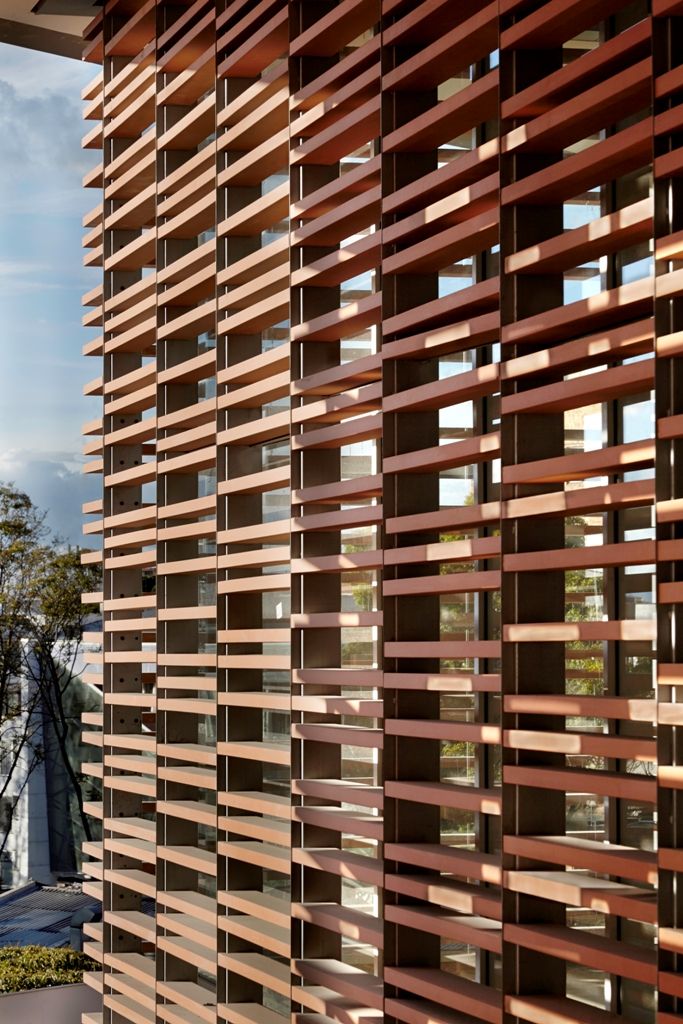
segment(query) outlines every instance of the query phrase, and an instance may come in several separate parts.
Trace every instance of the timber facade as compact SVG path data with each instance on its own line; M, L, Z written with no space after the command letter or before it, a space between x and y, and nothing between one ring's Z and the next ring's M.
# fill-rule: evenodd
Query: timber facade
M101 398L100 414L85 426L87 471L102 475L102 498L86 506L87 560L103 566L103 634L85 678L103 688L104 712L85 716L90 742L103 745L102 800L88 806L103 827L103 842L86 844L88 891L102 899L102 922L85 926L102 971L86 978L103 992L103 1024L512 1024L682 1024L683 1001L683 600L683 2L679 0L108 0L85 32L85 57L103 68L85 92L86 147L102 150L102 161L85 181L99 202L85 219L86 265L102 267L102 283L85 297L85 325L99 329L84 349L98 372L86 391Z

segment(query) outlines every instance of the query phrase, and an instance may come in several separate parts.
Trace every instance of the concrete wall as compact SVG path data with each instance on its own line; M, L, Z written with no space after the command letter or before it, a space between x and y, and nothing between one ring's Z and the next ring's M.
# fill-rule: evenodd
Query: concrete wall
M38 1024L42 1021L48 1021L52 1024L80 1024L82 1012L101 1011L101 996L86 984L73 984L62 986L39 989L23 992L0 995L0 1023L5 1024Z

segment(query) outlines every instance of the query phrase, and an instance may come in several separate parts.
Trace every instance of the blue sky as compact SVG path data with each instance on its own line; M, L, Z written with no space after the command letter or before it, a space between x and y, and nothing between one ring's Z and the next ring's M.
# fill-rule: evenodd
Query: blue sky
M94 333L81 327L82 295L97 284L98 272L82 268L82 215L98 201L98 192L81 188L82 175L96 162L99 154L81 149L80 139L90 125L82 120L81 89L94 77L97 67L0 43L0 365L0 482L14 482L48 513L49 525L71 544L81 542L81 503L98 495L96 480L82 475L81 425L98 414L97 399L82 398L83 383L99 374L98 360L81 357L82 346Z

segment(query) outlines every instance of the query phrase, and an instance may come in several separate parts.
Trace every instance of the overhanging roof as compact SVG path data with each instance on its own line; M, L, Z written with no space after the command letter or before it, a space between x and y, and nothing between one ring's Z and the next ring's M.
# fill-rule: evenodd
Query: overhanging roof
M0 6L0 41L42 51L80 59L83 48L82 33L89 20L95 15L100 4L97 0L23 0L4 0Z

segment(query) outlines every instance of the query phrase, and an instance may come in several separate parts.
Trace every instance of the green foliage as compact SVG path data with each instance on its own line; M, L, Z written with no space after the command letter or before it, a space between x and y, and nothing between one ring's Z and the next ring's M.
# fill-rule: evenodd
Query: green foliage
M100 573L96 568L80 565L80 550L71 548L65 551L48 548L44 552L37 580L37 610L43 633L56 638L60 636L70 640L80 639L83 621L87 614L95 610L95 606L82 605L81 594L96 591L100 584Z
M8 947L0 948L0 994L17 992L82 982L83 971L92 971L98 968L97 963L84 953L67 948L55 949L34 945L23 947Z
M371 584L365 583L357 583L352 586L352 591L355 603L358 609L364 611L373 611L373 589Z
M70 638L78 634L84 617L94 609L81 605L81 593L99 590L100 572L97 567L81 566L79 549L64 549L57 538L50 536L45 526L45 514L35 506L27 495L12 486L0 483L0 624L15 635L18 629L30 637L38 621L44 630Z
M44 517L32 504L28 495L0 483L0 722L18 717L23 709L17 705L13 679L20 671L22 663L22 640L31 617L36 591L36 580L40 565L42 546L45 534Z
M443 741L441 744L441 753L442 757L466 757L472 754L472 744L465 741Z

